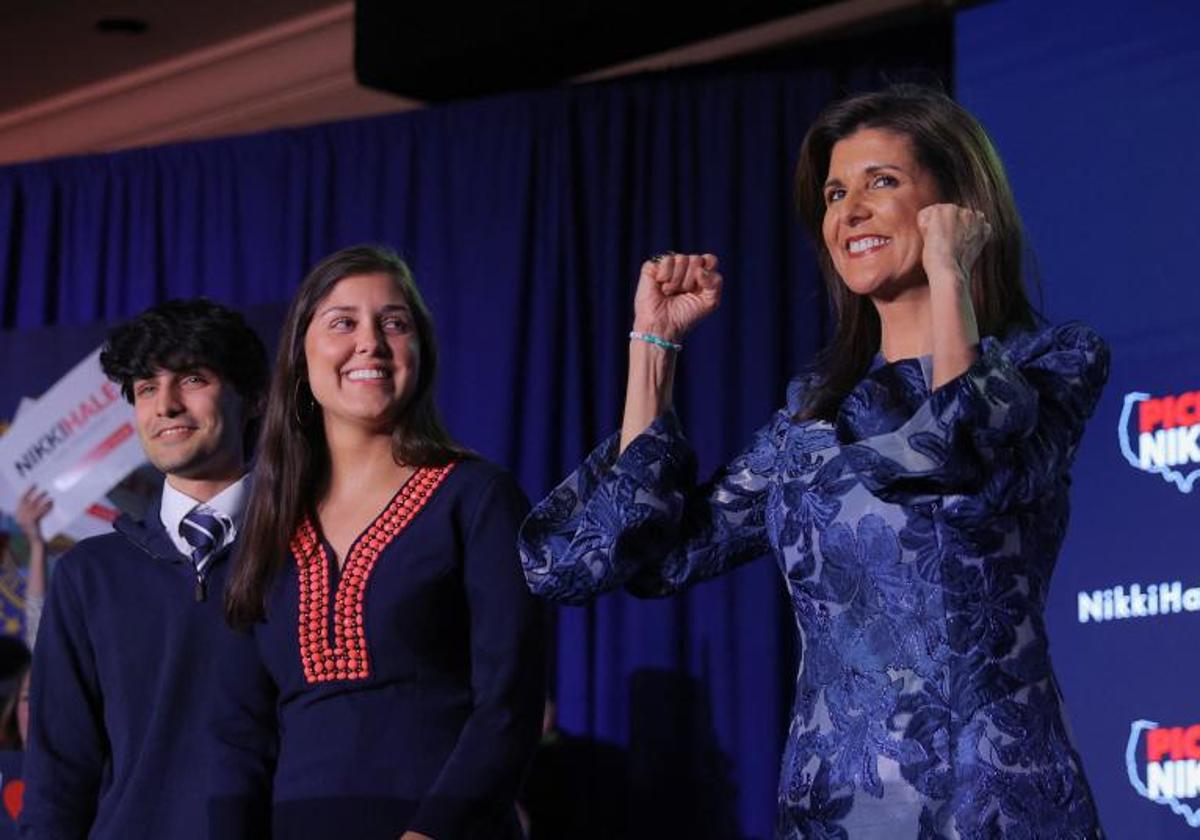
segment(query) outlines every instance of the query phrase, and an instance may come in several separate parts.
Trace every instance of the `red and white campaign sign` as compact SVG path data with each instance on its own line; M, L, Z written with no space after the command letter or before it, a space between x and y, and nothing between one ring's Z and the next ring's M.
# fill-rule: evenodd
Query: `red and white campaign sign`
M21 412L0 440L0 481L7 485L5 496L18 495L33 484L49 492L54 504L42 525L47 537L61 533L103 499L109 490L145 460L135 431L132 407L121 397L119 387L103 376L98 349L71 370L31 406Z
M1200 390L1190 390L1157 396L1141 392L1126 393L1118 429L1118 439L1122 454L1130 465L1142 471L1159 475L1183 493L1190 493L1200 476Z
M1132 725L1126 749L1126 763L1129 782L1140 795L1160 805L1168 806L1172 812L1184 819L1191 828L1200 828L1200 724L1164 726L1150 720L1137 720Z

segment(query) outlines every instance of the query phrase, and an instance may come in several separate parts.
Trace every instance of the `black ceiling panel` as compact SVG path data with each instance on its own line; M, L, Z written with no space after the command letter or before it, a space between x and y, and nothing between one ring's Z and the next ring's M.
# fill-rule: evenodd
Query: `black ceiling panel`
M731 0L708 2L673 0L559 0L518 0L491 4L395 0L356 0L355 67L360 83L413 98L433 101L484 95L509 90L547 86L581 74L821 6L830 0Z

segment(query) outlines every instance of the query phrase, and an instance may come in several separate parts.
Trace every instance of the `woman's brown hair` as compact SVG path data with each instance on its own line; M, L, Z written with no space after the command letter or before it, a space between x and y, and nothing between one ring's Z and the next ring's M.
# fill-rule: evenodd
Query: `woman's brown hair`
M442 465L467 454L449 435L442 422L434 400L437 354L432 320L406 264L393 251L373 246L354 246L329 255L314 267L299 286L283 324L258 447L251 492L226 594L226 616L234 627L244 627L265 617L265 606L270 587L288 556L290 538L305 516L315 516L316 506L328 478L329 458L321 417L308 385L304 341L316 307L342 279L355 275L383 274L392 278L408 303L417 332L420 364L416 388L392 429L392 453L397 463L418 466Z
M971 281L971 293L980 334L1002 336L1016 329L1035 327L1039 319L1026 294L1023 277L1024 242L1021 223L1004 169L992 142L978 121L949 97L939 91L915 85L898 85L835 102L820 114L803 141L796 176L796 197L799 213L814 242L835 318L834 336L814 361L812 381L797 419L833 419L842 400L867 371L880 346L880 322L871 299L852 293L836 272L823 239L822 225L826 207L824 191L833 145L862 129L883 129L909 138L916 161L937 180L941 200L984 212L993 232L975 267Z

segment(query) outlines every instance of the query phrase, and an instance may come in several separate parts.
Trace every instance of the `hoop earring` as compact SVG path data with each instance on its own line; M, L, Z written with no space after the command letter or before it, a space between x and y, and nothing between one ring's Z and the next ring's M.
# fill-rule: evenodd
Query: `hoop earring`
M305 402L301 390L305 380L297 379L294 389L294 416L298 427L305 428L311 421L316 409L316 404L310 388L307 394L307 402Z

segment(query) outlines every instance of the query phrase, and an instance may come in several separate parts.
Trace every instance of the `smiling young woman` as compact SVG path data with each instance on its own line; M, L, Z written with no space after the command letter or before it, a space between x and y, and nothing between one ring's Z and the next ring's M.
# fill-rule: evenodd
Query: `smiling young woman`
M514 542L528 503L510 475L455 444L441 423L432 394L438 359L432 321L406 265L390 251L358 246L337 252L319 263L301 284L284 323L246 521L226 601L230 620L244 633L230 634L214 703L211 836L231 838L339 836L415 840L426 837L520 838L512 801L540 731L543 697L543 630L538 606L523 584Z
M695 481L696 461L671 407L673 374L683 335L718 306L722 283L714 254L670 255L645 262L636 294L623 427L531 512L520 534L526 580L535 592L554 601L580 603L619 586L644 596L664 596L768 554L774 556L790 591L801 649L793 719L780 771L778 837L1049 837L1078 840L1101 836L1094 803L1065 723L1042 618L1045 595L1067 522L1070 465L1107 375L1108 348L1081 324L1040 329L1021 282L1021 226L997 155L979 123L947 96L921 88L897 87L836 102L810 127L796 175L800 209L818 251L836 318L835 336L813 366L789 386L787 405L769 420L746 450L703 485Z
M372 434L382 430L390 431L417 387L421 361L414 316L404 292L391 276L381 273L349 275L338 282L316 308L304 337L304 354L307 362L308 386L323 415L327 435L342 424Z

